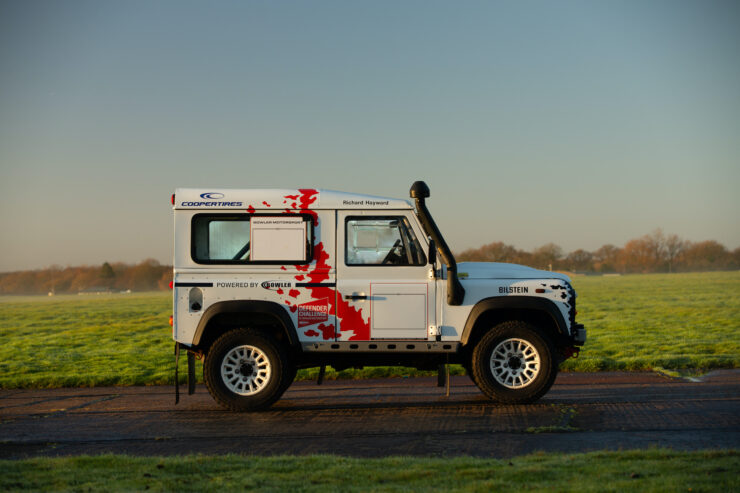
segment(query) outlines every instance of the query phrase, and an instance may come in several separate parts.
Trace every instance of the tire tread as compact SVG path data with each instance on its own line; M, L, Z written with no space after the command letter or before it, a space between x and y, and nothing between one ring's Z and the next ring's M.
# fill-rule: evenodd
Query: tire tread
M526 322L515 320L501 323L490 329L481 339L475 347L472 353L471 364L472 373L471 378L485 395L492 399L505 404L522 404L534 402L543 396L551 387L557 374L557 362L554 347L549 338L539 330ZM510 337L518 337L529 341L538 346L542 363L541 372L545 372L537 377L533 383L521 389L509 389L496 382L490 371L490 354L497 340Z
M221 335L210 348L203 366L203 373L205 385L213 398L219 405L227 409L238 412L266 410L280 398L292 381L290 377L293 373L284 348L270 335L260 331L241 328L229 331ZM270 362L273 366L273 374L277 375L278 379L277 383L269 383L265 390L254 396L239 396L228 390L221 382L220 369L220 361L212 361L214 357L220 360L218 356L233 346L244 344L250 344L274 353L276 360Z

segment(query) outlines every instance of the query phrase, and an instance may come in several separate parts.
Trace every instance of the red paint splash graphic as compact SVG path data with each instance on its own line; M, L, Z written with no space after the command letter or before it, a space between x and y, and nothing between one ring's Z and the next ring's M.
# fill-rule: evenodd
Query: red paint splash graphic
M313 299L327 298L328 302L328 315L335 315L340 322L342 330L354 333L348 340L370 340L370 323L362 318L362 308L356 308L343 298L333 287L307 287ZM306 273L306 275L299 274L294 277L298 281L303 281L307 276L311 283L320 283L329 279L331 268L328 262L330 256L321 241L314 245L314 252L312 264L294 266L296 271ZM300 195L285 195L283 203L286 204L290 199L292 209L285 209L284 214L295 214L296 209L311 215L314 226L318 226L318 214L309 208L318 200L318 190L312 189L299 189ZM322 324L317 328L322 332L320 334L313 329L304 332L305 337L315 337L322 335L324 340L332 340L340 336L334 324ZM284 300L294 314L298 307L292 304L289 300ZM293 289L287 295L296 298L300 295L300 291Z
M314 189L298 189L301 194L299 201L299 209L308 212L312 217L314 226L318 226L318 214L314 211L310 209L311 204L317 201L319 192Z
M340 322L342 331L354 331L349 340L370 340L370 324L363 319L362 308L358 309L345 300L339 292L335 293L333 288L327 287L313 287L309 289L313 298L318 299L326 297L329 301L329 315L336 315ZM314 259L316 263L315 268L307 274L311 283L319 283L328 280L331 267L328 263L329 255L324 249L323 243L319 242L314 249ZM332 338L339 335L335 329ZM326 335L329 331L321 331Z
M284 294L284 292L282 288L278 288L277 290L277 294L280 295Z
M249 205L249 208L248 206L247 211L251 214L253 214L255 212L255 208L251 205Z
M355 332L348 340L370 340L370 328L369 319L366 323L362 316L362 310L350 305L348 301L344 300L342 295L338 291L337 296L339 303L338 312L337 316L341 321L341 326L342 330Z
M330 276L329 273L331 269L330 265L328 264L329 254L324 249L323 243L321 241L314 249L314 259L316 262L316 266L313 271L307 274L310 282L315 283L319 283L323 281L328 280Z
M322 332L323 340L332 340L339 334L336 334L335 328L334 324L325 325L325 324L321 323L318 328ZM320 334L315 334L318 335Z
M300 201L300 209L309 209L310 205L314 203L318 199L317 195L319 194L318 190L312 189L299 189L300 194L301 192L299 203Z
M261 203L267 207L271 207L271 205L265 201L264 201Z
M282 212L285 214L296 214L295 210L299 210L312 216L314 226L318 226L318 214L314 211L310 209L310 205L314 203L318 198L319 190L311 189L299 189L300 195L287 195L283 198L294 200L291 204L291 209L286 209Z

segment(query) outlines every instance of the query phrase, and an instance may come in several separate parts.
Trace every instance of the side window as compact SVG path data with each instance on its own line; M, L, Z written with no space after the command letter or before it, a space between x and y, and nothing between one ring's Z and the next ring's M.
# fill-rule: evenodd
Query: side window
M271 264L299 264L310 263L312 256L312 222L310 216L298 215L198 214L192 219L192 233L191 256L196 263L213 264L264 263Z
M403 216L391 217L350 217L346 219L345 261L348 266L375 265L415 266L426 264L426 258L420 245L407 219Z

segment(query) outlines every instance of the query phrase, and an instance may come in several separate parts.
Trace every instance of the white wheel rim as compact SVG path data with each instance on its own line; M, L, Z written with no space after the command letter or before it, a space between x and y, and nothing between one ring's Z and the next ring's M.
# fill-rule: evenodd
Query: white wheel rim
M271 363L265 353L255 346L243 345L231 349L224 357L221 364L221 375L224 383L229 390L239 395L246 396L253 395L263 390L270 380L271 374Z
M500 342L493 351L490 360L490 367L493 377L500 384L511 389L519 389L530 385L536 378L540 371L541 365L539 353L534 346L524 339L511 338Z

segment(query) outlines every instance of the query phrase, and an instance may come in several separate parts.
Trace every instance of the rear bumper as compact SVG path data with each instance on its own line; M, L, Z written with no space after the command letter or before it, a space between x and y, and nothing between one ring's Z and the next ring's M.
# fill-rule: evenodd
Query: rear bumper
M574 324L572 327L572 332L574 345L581 346L585 343L587 336L586 330L583 324Z

